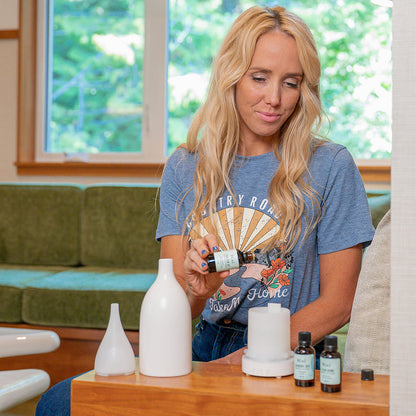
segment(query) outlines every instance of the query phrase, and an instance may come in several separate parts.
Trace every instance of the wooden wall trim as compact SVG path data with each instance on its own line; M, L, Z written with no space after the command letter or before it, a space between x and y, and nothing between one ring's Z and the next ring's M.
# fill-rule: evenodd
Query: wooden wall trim
M131 163L127 164L105 163L42 163L34 162L16 162L18 175L35 176L84 176L143 177L151 177L160 178L163 172L164 164L135 164ZM390 183L391 177L391 170L390 166L360 166L359 164L358 168L365 183L371 182Z
M372 182L391 183L391 167L389 166L359 165L357 165L364 183Z
M163 172L164 164L158 164L106 163L77 163L73 162L57 163L20 162L16 162L18 175L61 176L91 176L114 177L149 177L160 178Z
M20 0L19 14L20 26L19 52L18 75L18 115L17 138L17 163L22 162L33 162L35 158L36 99L36 20L37 14L36 0Z
M0 30L0 40L11 39L18 39L19 37L19 30Z

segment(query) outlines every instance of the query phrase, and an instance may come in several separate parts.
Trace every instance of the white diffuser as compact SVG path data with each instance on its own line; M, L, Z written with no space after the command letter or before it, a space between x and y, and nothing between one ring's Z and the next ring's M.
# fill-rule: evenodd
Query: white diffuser
M126 375L133 374L136 366L134 352L130 343L125 333L121 322L118 303L112 303L111 306L109 322L106 331L98 349L95 359L95 365L94 367L96 375L105 376Z
M266 307L262 307L250 308L248 316L248 347L244 352L242 359L242 371L249 375L268 377L278 377L293 374L294 370L294 355L290 348L290 312L287 308L282 308L280 304L271 303Z
M144 297L141 308L140 319L139 346L139 372L148 376L163 377L180 376L192 372L192 323L190 306L185 292L177 281L173 272L173 259L160 259L157 278Z

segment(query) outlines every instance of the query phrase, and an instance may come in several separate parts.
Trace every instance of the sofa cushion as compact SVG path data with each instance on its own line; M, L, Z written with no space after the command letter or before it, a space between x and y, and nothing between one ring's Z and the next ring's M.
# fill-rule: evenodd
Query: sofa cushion
M77 185L9 184L0 184L0 263L28 265L75 265L80 263L79 253L80 213L83 191L83 187Z
M0 265L0 322L17 323L22 321L22 301L23 289L31 282L39 278L47 276L56 273L56 270L52 269L40 269L35 267L27 266Z
M391 202L391 191L368 191L367 194L369 206L370 208L373 225L375 229L383 217L390 208Z
M342 355L343 356L344 355L345 347L346 340L349 326L349 323L348 323L336 331L331 335L333 335L337 336L338 340L338 350Z
M31 324L54 326L65 326L91 328L106 328L108 323L110 306L111 303L119 303L122 322L125 329L138 330L141 304L145 294L155 279L157 274L144 270L116 269L81 267L71 269L29 282L23 293L22 315L24 322Z
M124 185L98 185L88 187L85 191L82 219L81 259L83 265L88 266L150 269L156 269L160 251L160 247L155 238L155 231L157 226L158 212L156 201L158 186Z

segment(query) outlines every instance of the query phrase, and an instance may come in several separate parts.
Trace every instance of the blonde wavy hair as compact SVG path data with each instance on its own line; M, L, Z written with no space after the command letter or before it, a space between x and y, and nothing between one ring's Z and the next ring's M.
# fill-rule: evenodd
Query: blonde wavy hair
M186 143L181 146L196 156L197 164L194 179L195 201L193 208L185 223L192 219L195 230L201 222L204 209L211 215L215 212L217 199L226 190L235 196L229 177L237 152L240 136L240 121L235 99L236 85L249 68L255 49L257 41L261 35L277 29L287 34L295 39L299 58L303 71L303 77L300 87L300 97L294 111L273 140L273 151L280 165L269 186L268 197L279 222L280 230L265 249L270 249L279 243L285 242L287 252L295 246L301 234L301 222L303 213L306 218L306 236L319 220L321 214L320 201L311 187L304 179L308 170L308 165L315 148L322 142L315 139L321 120L322 111L319 91L320 63L312 34L306 24L296 15L282 7L264 8L256 6L245 11L237 18L225 38L213 65L210 84L205 102L198 110L189 129ZM306 215L304 197L311 198L316 215Z

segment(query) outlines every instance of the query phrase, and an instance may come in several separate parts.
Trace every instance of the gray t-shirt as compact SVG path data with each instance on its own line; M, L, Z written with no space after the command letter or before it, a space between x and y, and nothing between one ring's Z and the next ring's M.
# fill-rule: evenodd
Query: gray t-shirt
M268 199L268 186L280 163L272 152L254 157L237 157L230 175L238 205L227 191L217 200L217 211L214 219L219 231L218 236L221 249L235 248L256 253L256 262L243 265L239 270L233 270L216 293L207 302L202 316L213 324L223 319L231 319L242 324L247 324L249 308L263 306L270 302L279 303L293 314L319 297L319 255L345 249L363 243L364 247L370 244L374 234L367 198L360 174L350 154L344 146L326 142L315 151L309 166L308 182L323 200L319 202L324 214L315 228L302 243L303 232L294 249L282 256L282 245L264 253L260 251L262 247L279 226ZM169 235L182 235L184 222L194 203L193 181L196 163L195 156L180 148L168 160L163 174L160 196L160 214L156 239ZM198 234L203 235L213 230L211 220L205 216ZM315 215L311 200L305 197L306 209L309 216ZM192 224L188 224L188 232L193 235Z

